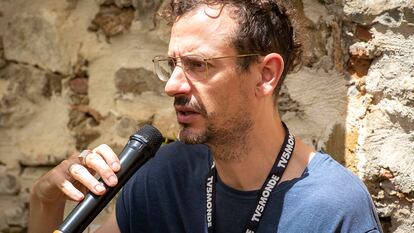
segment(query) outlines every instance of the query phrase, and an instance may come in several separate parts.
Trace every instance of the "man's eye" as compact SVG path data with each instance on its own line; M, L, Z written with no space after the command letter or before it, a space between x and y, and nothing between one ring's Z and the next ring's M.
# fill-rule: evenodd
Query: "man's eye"
M201 61L193 59L186 59L184 60L183 61L184 65L186 68L186 69L194 71L204 71L206 66L204 61Z

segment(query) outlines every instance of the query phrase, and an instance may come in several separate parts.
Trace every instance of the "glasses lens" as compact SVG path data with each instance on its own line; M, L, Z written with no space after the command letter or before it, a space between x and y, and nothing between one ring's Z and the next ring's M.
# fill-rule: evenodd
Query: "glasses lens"
M183 56L181 59L182 64L183 62L183 67L184 65L186 71L189 72L199 75L200 74L204 74L204 73L206 70L206 63L202 57L201 56L193 55L189 55L187 56Z
M155 71L160 80L164 81L168 81L169 77L170 78L175 67L175 62L173 58L165 57L167 58L158 58L160 57L154 59L154 61Z
M206 77L207 67L207 63L203 57L196 55L188 55L177 58L168 57L164 57L158 56L153 59L155 71L159 79L165 82L169 80L174 70L177 65L182 68L185 72L186 76L196 79L201 79Z

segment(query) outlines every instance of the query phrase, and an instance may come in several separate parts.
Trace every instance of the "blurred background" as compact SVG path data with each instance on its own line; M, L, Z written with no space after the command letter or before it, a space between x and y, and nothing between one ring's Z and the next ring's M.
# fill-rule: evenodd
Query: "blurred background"
M152 59L155 55L166 54L170 28L156 13L162 10L168 1L160 0L0 0L0 232L27 232L28 198L31 187L37 178L77 150L94 147L104 142L119 152L132 132L144 124L152 124L161 130L167 140L174 140L177 126L171 99L163 93L163 85L152 72ZM333 157L360 177L368 187L379 213L385 232L414 233L414 0L293 0L297 19L303 27L304 48L303 67L286 78L279 100L281 115L294 133L319 150L330 153ZM114 208L110 204L92 226L98 226ZM76 203L68 203L68 211Z

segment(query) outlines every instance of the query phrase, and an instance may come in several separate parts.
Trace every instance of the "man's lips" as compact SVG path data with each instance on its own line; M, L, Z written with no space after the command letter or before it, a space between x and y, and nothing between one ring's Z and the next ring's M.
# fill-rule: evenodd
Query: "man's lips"
M177 118L178 123L182 123L187 124L193 123L201 114L196 110L194 108L181 106L175 106Z

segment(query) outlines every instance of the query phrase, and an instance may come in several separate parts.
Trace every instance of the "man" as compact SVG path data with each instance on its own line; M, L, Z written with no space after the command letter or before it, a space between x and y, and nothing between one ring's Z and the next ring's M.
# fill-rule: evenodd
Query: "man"
M295 48L291 23L281 7L271 1L242 1L238 0L216 1L179 1L172 1L171 12L173 23L168 55L154 58L155 69L159 78L167 82L165 89L167 94L175 99L174 103L180 128L179 141L162 147L155 156L136 173L125 187L116 205L116 211L97 232L255 232L381 232L380 226L370 196L362 182L326 155L316 152L289 133L287 127L281 122L275 102L282 81L294 59ZM104 194L104 188L89 171L97 172L110 187L118 183L114 174L119 168L119 161L109 146L101 145L89 153L83 152L82 161L76 156L64 161L40 179L34 187L32 193L29 232L52 232L62 221L65 196L78 201L82 200L86 189L98 194Z

